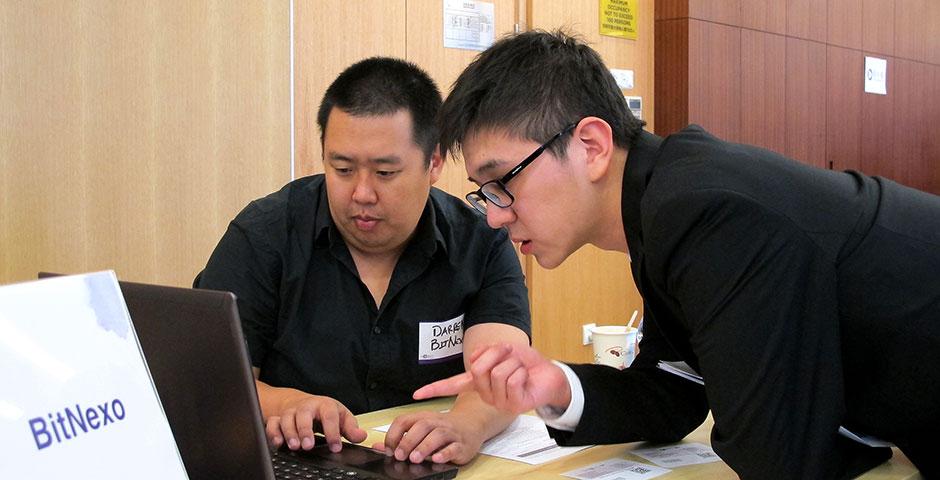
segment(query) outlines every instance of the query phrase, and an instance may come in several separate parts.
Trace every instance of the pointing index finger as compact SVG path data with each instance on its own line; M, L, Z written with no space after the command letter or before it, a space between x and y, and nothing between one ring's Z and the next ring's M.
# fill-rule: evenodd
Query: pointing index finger
M416 400L422 400L436 397L456 395L463 392L473 390L473 378L470 373L465 372L446 379L440 380L424 386L414 392L413 397Z

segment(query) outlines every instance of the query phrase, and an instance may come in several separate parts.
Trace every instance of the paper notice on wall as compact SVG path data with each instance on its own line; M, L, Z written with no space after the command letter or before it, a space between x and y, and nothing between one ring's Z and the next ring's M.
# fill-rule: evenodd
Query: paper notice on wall
M637 0L599 0L599 19L600 35L636 40L638 36L637 29Z
M494 43L495 37L494 3L490 3L468 0L444 0L443 13L443 20L444 44L445 48L453 48L483 51Z

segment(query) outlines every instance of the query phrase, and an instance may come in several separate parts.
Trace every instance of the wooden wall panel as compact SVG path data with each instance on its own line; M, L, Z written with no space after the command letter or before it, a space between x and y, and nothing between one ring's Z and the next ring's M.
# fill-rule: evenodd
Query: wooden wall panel
M937 0L895 0L895 46L894 57L918 61L926 61L928 22L928 2L937 3Z
M406 58L406 0L297 0L294 4L294 64L295 178L323 172L320 134L316 122L316 113L325 90L340 72L354 62L372 56L387 56Z
M786 52L786 99L786 127L787 145L786 154L792 158L822 168L827 168L826 151L826 91L823 87L827 83L826 70L826 45L814 42L791 37L787 39Z
M746 0L741 2L740 7L740 26L746 28L766 32L776 33L782 35L786 34L787 30L787 3L779 0Z
M895 69L895 60L889 57L887 67L887 95L880 95L863 92L861 105L862 105L860 156L861 170L867 174L872 175L892 176L894 172L893 166L894 156L894 100L897 81L893 81Z
M892 178L899 182L918 189L926 189L928 185L928 175L924 149L926 127L924 123L925 115L925 104L932 100L925 97L924 64L904 59L896 59L894 73L895 82L894 117L894 150L892 170ZM933 124L933 129L936 135L937 127Z
M621 253L605 252L587 245L571 256L559 267L551 271L543 269L531 258L526 258L526 270L532 303L533 329L533 343L540 351L552 357L572 362L591 362L593 357L591 347L580 345L581 325L585 323L610 324L622 324L628 321L633 310L642 308L642 301L634 285L627 257ZM633 69L635 74L635 89L623 92L629 95L638 95L644 97L644 116L650 123L647 128L653 130L656 106L651 100L653 96L653 0L638 0L638 39L634 41L598 35L598 2L594 0L580 0L565 2L549 0L531 0L527 7L529 28L549 29L566 25L578 32L600 53L608 67Z
M405 30L406 58L425 69L437 83L442 92L446 96L457 77L480 52L473 50L443 48L443 11L442 2L430 2L423 0L408 0ZM467 180L467 174L462 162L448 161L436 186L461 198L468 192L477 188ZM513 32L516 21L515 12L515 0L487 0L494 5L495 37L499 38L504 35Z
M827 12L827 2L822 0L788 0L784 2L787 6L787 35L794 37L821 42L826 42L828 17Z
M740 137L741 79L741 28L696 20L690 20L689 29L689 78L697 80L690 85L689 98L689 123L700 124L707 130L721 138L731 141L737 141Z
M927 64L925 68L925 80L926 88L923 96L929 100L926 104L925 118L923 123L925 128L924 136L925 140L924 149L924 157L927 161L926 174L928 185L927 190L940 196L940 132L937 127L940 123L940 65Z
M927 25L925 35L926 39L925 54L926 62L935 65L940 65L940 1L927 1L926 19Z
M741 142L764 147L781 153L786 150L786 106L785 102L786 84L786 38L779 35L746 29L741 30Z
M689 18L689 0L655 0L655 20L660 20L684 18Z
M689 17L696 19L733 26L740 26L740 19L741 3L753 0L688 0L689 8Z
M829 44L858 50L862 48L862 0L828 0L827 23L827 40Z
M289 60L289 20L288 1L231 5L227 2L150 1L133 8L107 0L76 3L0 2L0 192L0 283L34 278L38 270L69 272L114 269L122 279L188 286L234 215L249 201L280 186L290 178Z
M894 56L895 44L895 5L893 1L875 0L863 0L862 7L862 50L885 56Z
M828 46L827 74L826 143L827 158L833 170L860 170L861 99L864 84L861 79L864 63L863 55L857 50Z
M657 21L655 35L655 90L658 101L656 110L655 133L664 136L675 132L683 128L688 124L689 90L689 18L672 20Z

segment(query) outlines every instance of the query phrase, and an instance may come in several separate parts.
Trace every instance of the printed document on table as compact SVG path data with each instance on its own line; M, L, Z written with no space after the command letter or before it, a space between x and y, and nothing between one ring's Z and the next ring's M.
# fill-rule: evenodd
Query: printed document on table
M548 434L544 422L537 417L529 415L520 415L506 430L484 443L480 449L480 453L534 465L548 462L590 447L591 445L572 447L560 447Z
M616 480L649 479L671 472L671 470L636 462L620 459L611 459L586 466L579 469L563 473L562 475L571 478L579 480Z
M639 456L663 467L672 468L690 465L709 463L720 461L720 459L710 446L698 443L684 443L680 444L659 447L636 449L629 453Z

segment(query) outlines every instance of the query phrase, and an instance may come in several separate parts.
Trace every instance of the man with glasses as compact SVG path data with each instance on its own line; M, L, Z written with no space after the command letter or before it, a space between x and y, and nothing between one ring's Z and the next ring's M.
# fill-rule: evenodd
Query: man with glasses
M472 62L457 80L441 111L441 147L462 154L470 179L482 187L466 197L494 228L502 228L544 267L554 268L585 243L630 255L632 273L645 304L644 334L638 359L623 371L600 365L565 365L547 360L528 346L493 344L475 352L468 372L417 390L415 399L474 390L490 403L511 413L537 409L560 444L677 441L701 424L710 408L714 417L712 448L743 478L851 478L890 457L890 449L869 447L840 434L840 427L893 442L928 476L940 474L935 449L940 423L940 198L880 178L812 168L763 149L721 141L694 125L664 139L647 132L630 113L621 92L596 52L564 33L528 32L502 39ZM704 378L704 387L657 368L660 361L684 361Z
M443 169L434 120L442 100L435 83L415 65L391 58L370 58L348 67L326 90L318 114L325 173L295 180L277 192L252 202L233 220L194 286L235 292L269 438L273 445L306 450L314 447L314 428L322 432L333 451L341 448L341 436L358 443L367 437L352 415L412 402L411 394L419 385L465 371L463 352L493 340L528 346L530 326L527 292L518 259L505 231L488 229L483 217L454 197L432 187ZM381 448L400 460L466 463L476 455L483 441L500 432L516 417L487 406L474 391L459 396L450 412L420 412L395 419Z

